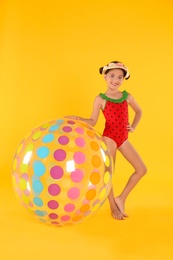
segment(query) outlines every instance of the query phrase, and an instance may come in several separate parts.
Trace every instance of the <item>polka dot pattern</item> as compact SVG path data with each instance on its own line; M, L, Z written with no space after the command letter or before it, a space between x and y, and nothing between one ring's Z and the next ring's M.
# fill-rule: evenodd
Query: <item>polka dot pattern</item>
M55 166L53 166L50 171L50 174L53 179L61 179L64 173L63 169L59 166L57 165Z
M110 190L112 178L112 162L108 152L107 147L103 140L101 135L94 129L90 126L81 121L64 118L46 123L32 130L28 136L21 142L16 152L13 163L13 186L16 193L23 206L35 214L38 219L44 223L51 224L55 226L62 226L66 224L74 224L82 221L99 209L106 199Z
M125 100L121 103L114 103L110 101L108 101L106 102L106 106L103 112L104 115L106 120L105 131L104 129L103 136L111 137L110 138L115 141L118 147L128 138L128 131L127 127L128 123L128 107L127 100Z

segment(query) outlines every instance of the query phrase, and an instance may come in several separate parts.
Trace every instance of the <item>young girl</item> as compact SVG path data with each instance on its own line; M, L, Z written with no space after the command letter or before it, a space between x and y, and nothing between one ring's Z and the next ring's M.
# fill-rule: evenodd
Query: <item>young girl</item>
M132 145L128 139L128 132L133 132L136 128L141 118L142 113L141 109L131 94L130 94L125 91L121 91L119 90L124 80L124 79L128 80L130 76L128 68L121 63L122 62L114 61L99 69L100 74L103 74L105 80L107 85L107 89L105 94L101 94L96 96L93 107L93 111L89 119L78 117L73 117L83 121L93 126L96 124L99 116L100 110L103 112L105 119L105 128L103 132L103 137L106 144L113 159L115 164L116 153L117 149L134 168L134 172L129 179L125 187L119 196L115 197L114 196L113 188L112 188L108 197L110 204L111 211L112 215L115 219L122 220L129 215L127 215L124 210L126 200L129 194L138 182L145 174L147 170L145 165L140 156ZM134 119L131 125L128 121L128 105L133 109L134 113Z

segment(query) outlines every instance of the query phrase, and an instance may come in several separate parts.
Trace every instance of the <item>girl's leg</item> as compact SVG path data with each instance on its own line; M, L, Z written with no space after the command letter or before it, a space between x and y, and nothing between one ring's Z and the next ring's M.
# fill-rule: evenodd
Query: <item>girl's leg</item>
M108 196L108 198L110 205L111 213L113 217L113 218L121 220L122 219L124 219L122 212L121 213L117 206L114 199L114 195L113 188L111 188L111 190ZM116 144L112 139L105 137L103 137L104 140L107 146L111 157L112 157L114 165L115 165L116 152L117 148Z
M129 163L133 166L135 171L131 176L128 181L124 189L121 194L117 197L115 198L115 202L120 211L122 212L123 216L127 216L127 215L124 211L124 207L126 199L129 194L139 181L145 174L147 171L147 169L145 165L140 156L135 149L127 139L120 148L119 146L119 150L121 153Z

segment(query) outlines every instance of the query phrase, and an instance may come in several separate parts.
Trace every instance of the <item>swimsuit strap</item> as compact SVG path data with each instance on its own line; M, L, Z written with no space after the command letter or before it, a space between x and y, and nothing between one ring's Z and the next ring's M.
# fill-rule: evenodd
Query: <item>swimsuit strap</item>
M105 94L101 93L100 94L101 97L107 101L110 101L114 103L121 103L125 100L127 99L128 95L127 91L124 90L122 93L123 95L121 98L117 99L113 99L106 96Z

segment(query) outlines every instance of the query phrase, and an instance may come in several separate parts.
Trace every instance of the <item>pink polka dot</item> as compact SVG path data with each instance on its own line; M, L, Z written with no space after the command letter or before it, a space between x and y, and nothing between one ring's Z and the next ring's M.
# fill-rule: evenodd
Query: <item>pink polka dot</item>
M75 212L77 214L75 215L80 215L81 213L79 209Z
M66 152L62 149L57 149L54 153L54 158L58 161L63 161L66 157Z
M21 202L24 207L27 208L29 207L22 201L23 202Z
M22 174L22 178L24 178L27 182L29 179L29 178L27 174Z
M100 200L98 199L94 201L92 205L93 206L94 206L100 203Z
M64 126L63 129L63 131L68 133L72 131L72 128L68 126Z
M75 122L71 120L67 121L68 124L75 124Z
M48 207L51 209L57 209L59 206L58 202L54 200L52 200L48 202Z
M49 216L49 218L53 219L57 219L58 217L59 216L55 213L50 213Z
M89 211L85 212L83 215L86 217L91 214L91 213L90 209Z
M64 209L66 212L70 212L74 211L75 207L74 204L70 203L68 204L66 204L64 208Z
M84 163L86 158L85 157L84 153L80 152L76 152L74 155L74 161L78 164L83 164Z
M58 142L62 145L65 145L69 143L69 138L66 136L61 136L58 138Z
M16 192L20 198L21 196L22 198L22 193L20 189L17 187L16 188Z
M27 197L28 196L30 195L30 191L29 190L25 190L24 193Z
M55 184L51 184L48 188L48 190L49 194L53 196L57 196L61 191L60 187L58 186L60 185Z
M82 204L89 204L90 203L88 199L87 201L86 197L82 202Z
M78 134L83 134L84 133L84 129L80 127L78 127L75 129Z
M68 197L71 199L77 199L79 197L80 193L79 189L75 187L74 187L70 189L69 189L68 193Z
M70 216L66 215L62 216L61 219L62 221L66 221L70 220Z
M14 178L16 183L18 184L20 179L19 178L18 174L14 173L13 172L13 176Z
M53 179L58 179L62 178L63 174L64 174L63 169L59 166L55 166L51 168L50 173L50 174Z
M58 225L59 225L59 222L53 221L52 220L51 224Z
M76 138L75 142L78 147L84 147L85 145L85 140L83 138L79 137L77 138Z
M33 207L34 206L32 202L29 202L28 206L29 204L29 207Z
M83 170L77 169L71 173L71 178L73 182L77 182L77 183L82 181L82 180L84 176L83 172L81 171Z

